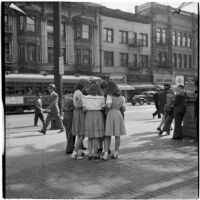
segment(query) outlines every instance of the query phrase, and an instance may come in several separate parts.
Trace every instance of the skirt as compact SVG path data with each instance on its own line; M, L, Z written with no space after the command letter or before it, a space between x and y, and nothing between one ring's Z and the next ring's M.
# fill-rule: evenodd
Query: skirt
M120 110L114 109L110 109L108 112L106 120L105 132L105 136L118 136L125 135L126 133L126 131L124 121L121 113Z
M99 138L104 136L104 122L103 115L101 111L87 111L85 117L85 136L91 138Z
M85 132L85 115L82 109L76 109L74 110L73 111L72 129L72 135L77 136L84 136Z

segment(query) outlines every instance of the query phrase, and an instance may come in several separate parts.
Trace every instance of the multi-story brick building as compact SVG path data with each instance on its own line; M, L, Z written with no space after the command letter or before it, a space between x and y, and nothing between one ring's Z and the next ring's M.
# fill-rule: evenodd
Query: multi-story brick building
M92 74L109 75L111 79L123 83L120 87L129 90L133 89L132 84L135 88L145 87L149 87L166 77L173 82L176 77L184 76L185 79L194 77L197 70L197 16L191 13L183 12L178 15L172 13L173 8L153 3L148 3L136 8L136 15L118 10L109 9L98 4L67 2L62 2L61 11L61 26L62 54L64 58L64 70L65 74ZM17 5L29 15L27 16L9 7L9 3L3 2L4 18L4 25L3 29L5 33L5 71L12 71L24 73L40 73L42 72L53 73L53 60L54 56L53 43L53 2L20 2L14 3ZM130 96L133 95L129 92Z
M149 17L151 21L151 39L152 43L151 50L151 63L154 73L154 83L161 83L166 79L171 83L178 82L182 83L183 81L187 84L194 81L195 77L197 77L198 59L198 23L196 14L183 11L177 13L174 8L155 3L146 3L140 6L136 6L136 13Z

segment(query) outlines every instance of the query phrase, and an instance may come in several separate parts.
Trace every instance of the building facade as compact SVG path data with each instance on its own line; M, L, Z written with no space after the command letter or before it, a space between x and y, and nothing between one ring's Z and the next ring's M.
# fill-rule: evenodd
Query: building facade
M194 81L197 76L198 66L198 19L196 14L183 11L179 13L176 12L174 8L155 3L146 3L142 5L135 8L136 13L149 17L151 21L151 39L152 43L151 56L151 63L154 73L154 83L161 83L166 82L179 84L194 84Z
M89 3L61 2L61 28L62 54L64 62L64 74L76 74L99 75L102 77L107 77L121 84L121 89L129 90L129 96L132 96L131 92L133 89L132 85L136 88L148 87L154 84L159 84L165 82L173 83L177 81L187 80L191 82L195 76L197 71L197 16L194 14L183 12L179 14L173 14L173 8L155 3L147 3L136 8L136 15L118 10L109 9L98 4ZM3 29L4 33L5 61L5 71L11 71L15 73L48 73L53 74L54 69L53 18L53 2L22 2L14 3L21 9L26 12L27 16L9 7L9 3L3 2L4 20L4 24Z

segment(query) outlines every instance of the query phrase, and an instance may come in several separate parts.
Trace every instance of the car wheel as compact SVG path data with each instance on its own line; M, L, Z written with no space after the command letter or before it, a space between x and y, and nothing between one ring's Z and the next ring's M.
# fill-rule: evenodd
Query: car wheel
M145 104L144 103L144 100L140 100L139 103L141 105Z
M133 106L137 103L135 102L131 101L133 102L131 102Z

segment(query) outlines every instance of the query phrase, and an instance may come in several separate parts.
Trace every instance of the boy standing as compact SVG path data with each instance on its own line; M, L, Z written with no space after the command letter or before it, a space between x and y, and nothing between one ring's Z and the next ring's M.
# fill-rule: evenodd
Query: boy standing
M35 101L35 113L34 122L34 126L39 126L37 125L38 119L39 117L42 122L44 126L45 121L44 123L44 119L42 107L41 93L39 92L36 94L37 98Z

